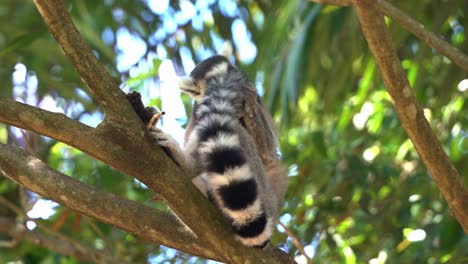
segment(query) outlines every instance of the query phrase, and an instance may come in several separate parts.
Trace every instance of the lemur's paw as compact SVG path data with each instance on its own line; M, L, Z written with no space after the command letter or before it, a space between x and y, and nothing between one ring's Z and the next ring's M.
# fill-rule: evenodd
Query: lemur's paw
M152 139L160 145L169 149L177 149L178 147L178 143L171 136L160 129L155 127L151 127L148 131L148 134L150 137Z

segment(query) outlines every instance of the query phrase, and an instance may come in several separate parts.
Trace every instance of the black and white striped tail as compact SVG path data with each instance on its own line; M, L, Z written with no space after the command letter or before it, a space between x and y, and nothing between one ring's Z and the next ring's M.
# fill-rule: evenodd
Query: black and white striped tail
M195 111L198 121L194 131L194 136L198 137L198 150L196 154L204 167L203 177L206 183L209 197L229 220L238 239L244 244L250 246L262 247L266 245L273 231L273 220L266 212L260 198L259 186L257 185L256 178L248 164L248 158L241 144L238 130L240 126L235 114L239 111L241 99L240 90L234 85L239 85L238 81L223 80L222 84L214 81L210 84L204 97L197 104Z

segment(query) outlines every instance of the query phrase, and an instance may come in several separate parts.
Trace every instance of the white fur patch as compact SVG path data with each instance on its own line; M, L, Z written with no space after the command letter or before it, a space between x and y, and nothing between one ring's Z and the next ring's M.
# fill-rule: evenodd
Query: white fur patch
M229 184L229 178L227 177L223 174L210 173L208 174L203 174L202 176L206 182L207 188L208 190L212 191L216 190L220 186L224 186ZM216 200L219 200L219 198L216 198Z
M211 189L219 188L224 186L228 186L229 185L231 181L236 181L247 180L251 178L252 178L252 174L247 164L242 165L244 166L239 167L231 168L225 171L225 173L221 174L217 174L213 173L209 174L204 174L203 177L207 180L207 184L211 185Z
M228 59L232 56L233 53L233 49L232 45L230 41L225 41L222 46L220 51L220 55L222 55Z
M260 199L256 199L256 200L253 204L246 208L241 210L230 210L227 208L223 206L222 211L227 215L233 219L233 224L239 226L244 224L250 220L255 218L263 213L261 206L261 204Z
M238 147L240 143L239 142L238 136L234 134L220 133L215 137L210 139L200 144L199 150L201 154L202 153L208 154L212 152L215 148L220 147Z
M205 75L205 79L207 79L213 77L221 76L226 74L228 69L228 64L227 62L223 62L215 66Z
M230 125L232 124L232 118L233 117L222 114L216 113L210 113L207 117L200 120L197 126L197 129L207 129L211 124L215 123L219 123L224 126L225 125L229 126Z

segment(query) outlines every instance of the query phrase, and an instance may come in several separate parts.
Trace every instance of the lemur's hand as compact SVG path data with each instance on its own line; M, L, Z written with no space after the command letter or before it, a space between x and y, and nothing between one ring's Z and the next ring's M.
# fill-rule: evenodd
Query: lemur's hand
M185 163L185 158L184 154L177 141L170 135L166 133L162 130L154 126L148 129L148 134L150 138L160 145L169 157L179 166L183 166Z

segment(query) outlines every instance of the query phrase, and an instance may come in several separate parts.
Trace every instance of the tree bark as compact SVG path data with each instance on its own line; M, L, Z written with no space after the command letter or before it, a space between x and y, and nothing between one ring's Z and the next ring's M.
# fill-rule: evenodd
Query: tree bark
M468 192L465 188L462 179L442 148L438 140L426 119L422 108L418 105L397 55L385 23L384 18L379 9L376 1L372 0L352 0L360 21L363 32L372 53L375 59L388 92L392 98L394 106L397 112L403 126L414 145L430 174L451 209L453 214L468 235L468 208L466 204L468 200Z

